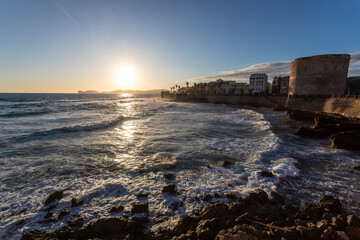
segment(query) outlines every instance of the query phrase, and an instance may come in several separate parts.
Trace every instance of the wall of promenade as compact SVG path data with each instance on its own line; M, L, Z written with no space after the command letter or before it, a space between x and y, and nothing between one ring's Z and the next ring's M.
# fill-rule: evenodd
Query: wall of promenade
M353 118L360 119L360 96L353 96L349 97L343 96L325 97L295 96L287 98L287 96L258 96L236 95L214 95L192 94L188 95L172 94L164 94L161 98L182 102L198 102L221 103L246 106L265 107L273 108L284 107L290 111L297 111L310 112L320 114L333 114L343 116L349 118Z
M285 107L286 102L287 98L286 96L261 96L263 95L258 96L238 95L216 95L194 94L189 95L185 94L166 94L161 96L166 99L170 99L175 101L186 102L197 102L220 103L247 106L263 107L276 108L281 107Z
M343 116L349 118L355 118L360 119L360 96L352 96L350 97L342 96L336 97L289 97L286 107L289 110L295 110L309 112L319 113L334 114Z

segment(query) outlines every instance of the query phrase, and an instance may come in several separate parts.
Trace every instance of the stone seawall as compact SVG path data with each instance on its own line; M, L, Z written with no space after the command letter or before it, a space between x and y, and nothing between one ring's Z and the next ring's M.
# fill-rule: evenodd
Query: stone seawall
M161 98L170 99L175 101L184 102L197 102L220 103L247 106L263 107L276 108L284 108L286 103L287 97L285 96L256 96L234 95L217 95L189 94L191 95L185 94L164 94Z
M294 110L298 111L311 112L321 114L326 113L324 114L339 115L348 118L360 119L360 98L354 97L330 97L326 98L318 97L290 97L287 102L286 108L289 110Z
M174 94L170 93L168 94L163 94L161 98L182 102L198 102L221 103L245 106L265 107L274 108L281 108L285 107L289 111L295 111L308 112L316 114L338 115L343 117L356 119L360 120L360 97L292 97L288 98L285 96L273 96L269 95L265 96L255 96L233 95L215 95L193 94L188 95L186 94Z

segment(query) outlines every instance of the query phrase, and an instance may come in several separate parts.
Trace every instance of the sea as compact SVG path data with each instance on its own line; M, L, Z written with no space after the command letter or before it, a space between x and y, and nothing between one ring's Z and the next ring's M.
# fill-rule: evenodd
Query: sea
M345 209L350 213L360 214L360 186L359 181L360 171L352 170L351 166L360 164L360 153L331 148L329 139L313 139L296 136L294 132L299 122L287 121L284 112L276 112L266 108L241 107L222 104L172 102L161 99L159 95L103 94L0 94L0 239L19 239L23 233L35 229L50 231L60 228L80 216L88 223L101 217L126 215L131 218L130 209L134 203L148 201L151 219L150 227L154 230L171 226L181 217L198 211L205 204L219 200L231 202L227 195L243 197L258 187L268 193L275 191L286 197L288 203L298 207L305 202L317 202L322 195L329 194L339 197ZM55 190L64 190L64 196L51 211L55 216L64 208L69 209L70 214L55 221L44 221L48 206L43 205L46 199ZM175 183L178 195L170 195L162 192L163 187L170 183ZM125 206L124 212L110 213L109 208L118 205ZM84 203L77 207L71 207L71 198L83 199ZM261 177L260 171L272 171L275 177ZM229 167L220 166L225 160L233 164ZM169 180L165 178L164 174L173 174L174 178ZM148 194L147 198L137 198L140 193ZM203 197L208 195L214 196L210 199Z

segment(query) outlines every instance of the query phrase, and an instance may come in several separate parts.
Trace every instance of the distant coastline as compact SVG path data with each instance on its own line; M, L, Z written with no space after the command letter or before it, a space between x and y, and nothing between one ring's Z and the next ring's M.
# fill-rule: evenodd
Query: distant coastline
M78 94L121 94L125 93L132 94L159 94L160 96L161 91L164 91L164 89L153 89L151 90L123 90L105 91L102 92L94 90L89 90L81 91L83 90L78 90Z

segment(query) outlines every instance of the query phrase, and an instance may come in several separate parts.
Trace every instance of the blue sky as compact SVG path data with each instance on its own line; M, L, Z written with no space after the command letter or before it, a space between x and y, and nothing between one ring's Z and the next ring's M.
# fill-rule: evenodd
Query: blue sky
M261 69L267 72L286 74L286 64L298 57L330 53L349 53L353 56L351 74L359 74L360 58L360 28L359 23L360 1L352 0L336 1L322 0L300 1L168 1L137 1L133 0L121 1L103 1L93 0L83 1L61 0L1 0L0 5L0 92L75 92L80 89L112 90L117 88L114 69L123 65L130 65L136 70L138 79L133 88L140 89L167 88L176 84L185 85L186 80L197 81L215 78L219 76L240 81L257 66L266 67ZM235 75L239 70L243 75Z

